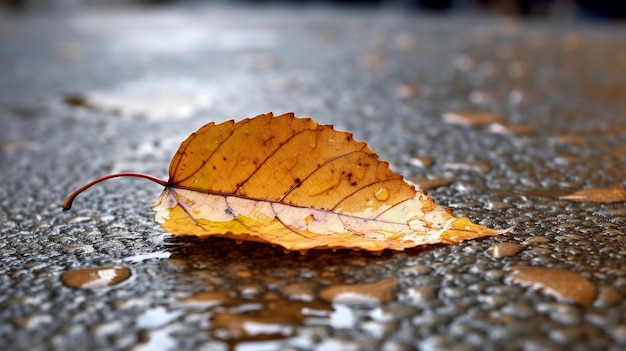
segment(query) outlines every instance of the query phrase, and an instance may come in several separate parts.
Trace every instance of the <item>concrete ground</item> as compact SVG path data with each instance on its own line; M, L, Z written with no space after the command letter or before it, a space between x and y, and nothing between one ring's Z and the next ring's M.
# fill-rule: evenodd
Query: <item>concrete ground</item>
M265 7L194 7L82 10L54 13L0 13L0 346L1 350L274 350L626 350L626 210L619 186L602 198L571 201L562 197L585 188L611 188L626 181L626 27L621 23L586 22L577 18L513 19L481 14L419 14L392 8ZM270 111L276 114L291 111L349 131L368 144L399 173L421 185L427 179L452 181L428 191L439 202L479 223L500 229L518 223L513 232L492 238L392 252L314 251L292 254L274 246L221 239L202 240L168 235L154 221L150 207L162 188L140 179L115 179L91 189L78 197L71 212L61 212L61 202L70 192L87 181L112 172L135 171L166 178L170 159L183 139L205 123L253 116ZM94 285L128 272L122 282L102 287L83 285L99 276ZM487 114L498 114L500 123L479 123Z

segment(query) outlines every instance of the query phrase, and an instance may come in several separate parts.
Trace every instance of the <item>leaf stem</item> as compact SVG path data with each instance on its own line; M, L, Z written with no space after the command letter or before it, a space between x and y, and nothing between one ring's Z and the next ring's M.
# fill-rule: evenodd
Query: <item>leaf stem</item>
M168 186L168 182L159 178L149 175L141 173L129 172L123 172L121 173L111 174L96 179L84 185L76 190L71 194L67 197L63 203L63 210L65 211L70 210L73 202L76 197L81 193L92 186L106 180L119 177L135 177L148 179L165 187Z

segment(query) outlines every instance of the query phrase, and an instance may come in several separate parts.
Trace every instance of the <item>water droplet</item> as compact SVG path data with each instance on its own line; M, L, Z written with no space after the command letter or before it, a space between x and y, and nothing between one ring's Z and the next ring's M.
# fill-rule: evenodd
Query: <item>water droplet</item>
M129 116L134 115L140 115L157 120L167 118L188 118L196 109L208 106L211 102L216 87L188 79L170 80L166 83L155 79L144 80L128 82L110 90L91 91L83 95L69 95L64 98L64 102L71 106L85 109Z
M218 312L214 314L211 328L215 336L220 339L243 339L266 338L279 338L291 336L295 331L295 326L291 323L280 316L257 316L246 314L237 314Z
M428 168L432 166L433 162L434 161L430 158L426 157L414 157L409 160L409 164L410 164L416 167L423 168Z
M528 238L522 242L523 245L527 245L542 244L550 242L550 239L546 237L541 236L537 236L537 237Z
M376 321L385 323L396 322L414 315L419 311L414 307L396 303L392 304L385 306L378 307L370 311L369 315L372 319Z
M395 87L396 95L399 97L404 98L413 97L419 95L420 91L420 89L417 85L405 84L400 84Z
M378 50L374 50L369 53L363 58L362 65L364 69L371 70L376 70L381 69L385 67L385 58L383 54Z
M501 201L497 201L489 200L485 205L486 208L491 210L496 209L505 209L513 207L512 205L506 202Z
M416 45L417 39L415 33L408 31L403 31L396 34L395 39L395 45L398 49L402 50L407 51L414 49Z
M253 160L249 157L245 155L243 155L239 157L238 161L240 166L244 166L248 164L253 162Z
M388 199L389 197L389 190L385 188L380 188L375 194L375 198L380 201L384 201Z
M407 219L406 223L412 231L413 230L424 230L427 226L427 222L423 219L425 218L422 213L421 215L417 215L412 217L408 220Z
M353 329L356 325L358 320L354 310L346 305L337 304L333 306L334 310L330 315L330 324L333 328L340 329Z
M46 324L49 324L53 322L53 317L49 315L45 314L34 314L36 315L25 316L27 317L18 318L15 322L18 327L28 329L34 329L39 328Z
M562 302L575 303L583 305L588 305L592 303L596 294L596 290L594 285L586 279L577 273L570 271L559 269L536 267L515 266L507 279L511 282L516 284L533 288L553 297Z
M443 168L450 170L464 170L482 172L488 172L490 169L489 165L485 163L481 162L466 162L462 163L448 163L444 164Z
M169 310L164 307L156 307L147 310L138 317L136 323L137 327L141 329L155 329L160 328L168 324L176 319L185 313L181 310Z
M171 255L171 253L166 251L157 251L159 252L154 252L136 255L128 257L125 258L124 261L135 263L137 263L145 261L150 259L169 258Z
M584 145L588 144L588 139L581 135L572 135L562 134L558 134L551 137L550 141L557 144L567 144L580 145Z
M475 61L471 56L463 54L456 56L453 61L455 68L461 71L465 71L469 70L474 67L475 63Z
M78 254L85 254L94 252L96 250L90 245L70 245L65 247L61 250L65 253Z
M233 299L231 299L229 292L225 291L215 291L211 292L201 292L186 298L177 301L171 304L171 308L178 308L200 310L205 310L211 308L215 306L221 306L226 305L232 303Z
M367 166L358 164L354 166L354 167L352 170L353 174L359 179L364 179L365 176L368 169Z
M495 258L507 257L515 255L525 248L523 245L515 243L498 243L489 247L487 250L488 253Z
M160 329L152 330L148 331L145 336L147 340L132 347L131 351L140 351L163 350L173 350L177 349L178 343L173 334L178 331L181 331L179 326L170 327L168 326Z
M564 155L559 155L555 157L554 161L558 164L569 164L576 163L581 161L581 158L575 155L570 155L562 154Z
M491 124L497 122L505 122L505 118L500 115L492 113L477 112L465 111L457 111L455 112L450 112L444 113L442 117L444 121L449 124L453 124L458 125L469 127L474 126L478 126Z
M533 127L529 125L521 124L494 123L489 126L489 131L496 134L511 135L524 135L533 134L535 131Z
M408 182L413 185L418 189L427 190L449 185L453 183L453 180L444 178L436 178L432 179L412 179Z
M621 301L622 300L622 296L618 290L612 287L606 286L602 286L599 290L598 297L594 305L601 307L605 307L613 305Z
M368 284L344 285L336 285L325 288L320 293L320 297L324 300L339 304L360 305L375 305L393 300L395 295L398 284L398 278L392 277Z
M315 298L314 292L314 288L310 284L302 283L293 283L282 288L281 290L284 295L291 300L296 300L310 302Z
M334 171L324 180L310 187L308 194L311 196L319 195L324 193L329 190L337 186L341 181L341 172L337 171Z
M622 345L626 345L626 324L622 324L614 328L612 333L615 340Z
M468 98L471 102L478 105L483 104L485 105L490 103L494 101L494 97L492 93L487 92L483 91L473 91L469 94Z
M317 141L318 133L313 133L312 131L309 135L309 146L314 149L317 145Z
M433 270L430 267L421 265L415 265L417 266L412 266L404 267L399 269L398 272L406 276L417 276L429 274Z
M228 274L234 276L241 278L250 278L252 275L252 273L247 266L247 265L240 263L233 263L227 266L227 268Z
M130 277L131 273L128 268L115 266L105 267L90 268L71 270L63 274L61 278L62 282L67 286L74 288L81 288L86 289L99 288L116 285L124 281Z
M536 306L537 311L548 314L552 320L564 325L576 325L580 323L583 317L579 308L570 305L566 305L559 303L543 303Z
M17 140L13 141L6 141L0 142L0 151L4 150L8 150L13 151L11 150L28 149L37 149L39 148L39 144L35 142L23 140Z

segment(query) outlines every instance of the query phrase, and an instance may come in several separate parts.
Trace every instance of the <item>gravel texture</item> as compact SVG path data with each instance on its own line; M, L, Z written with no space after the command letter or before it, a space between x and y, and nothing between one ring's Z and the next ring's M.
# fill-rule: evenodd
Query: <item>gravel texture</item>
M553 19L518 20L473 14L428 15L392 9L334 9L323 7L230 8L225 6L90 10L40 14L2 13L0 22L0 350L192 349L197 350L441 350L626 350L626 208L623 200L613 203L571 202L559 197L584 188L607 188L626 181L626 26ZM268 245L169 236L154 221L150 208L161 187L139 179L117 179L98 185L77 198L70 213L60 211L64 197L88 180L116 171L138 171L165 178L170 159L183 138L207 122L248 117L267 112L294 112L352 132L408 179L452 179L428 192L438 201L481 224L501 228L519 223L510 234L448 246L438 245L396 252L313 251L293 254ZM511 268L528 266L568 270L596 288L592 304L580 304L544 292L548 289L510 280ZM131 277L120 284L96 288L74 288L64 285L61 277L71 270L112 266L130 269ZM442 115L460 111L497 113L505 119L501 126L447 124Z

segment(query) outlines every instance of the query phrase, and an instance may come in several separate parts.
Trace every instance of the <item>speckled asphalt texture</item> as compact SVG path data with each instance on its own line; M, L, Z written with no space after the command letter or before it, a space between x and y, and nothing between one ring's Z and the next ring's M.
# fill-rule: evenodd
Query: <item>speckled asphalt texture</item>
M626 208L624 203L574 203L558 198L559 193L594 187L610 187L626 181L626 26L549 18L524 21L477 14L428 15L393 9L333 9L322 7L230 8L199 7L89 10L63 13L0 13L0 349L5 350L268 350L626 350ZM519 223L510 234L448 246L439 245L396 252L313 251L289 254L274 246L221 239L202 240L168 235L154 221L150 207L162 188L141 179L114 179L91 189L77 199L71 212L61 212L63 197L87 181L112 172L135 171L166 178L170 159L183 138L207 122L248 117L267 112L293 112L353 132L408 179L447 178L454 182L428 191L439 202L483 225L502 228ZM596 296L591 304L574 303L543 290L519 285L509 278L513 266L557 268L576 273L593 284ZM61 281L62 274L73 269L115 266L130 268L131 279L106 288L70 288ZM462 126L444 122L444 112L463 111L499 113L511 124L532 127L531 133L496 134L486 126ZM501 256L488 249L502 243L519 244L517 253ZM431 158L432 167L416 167L412 158ZM180 302L193 296L204 304L187 306ZM348 292L338 299L336 289Z

